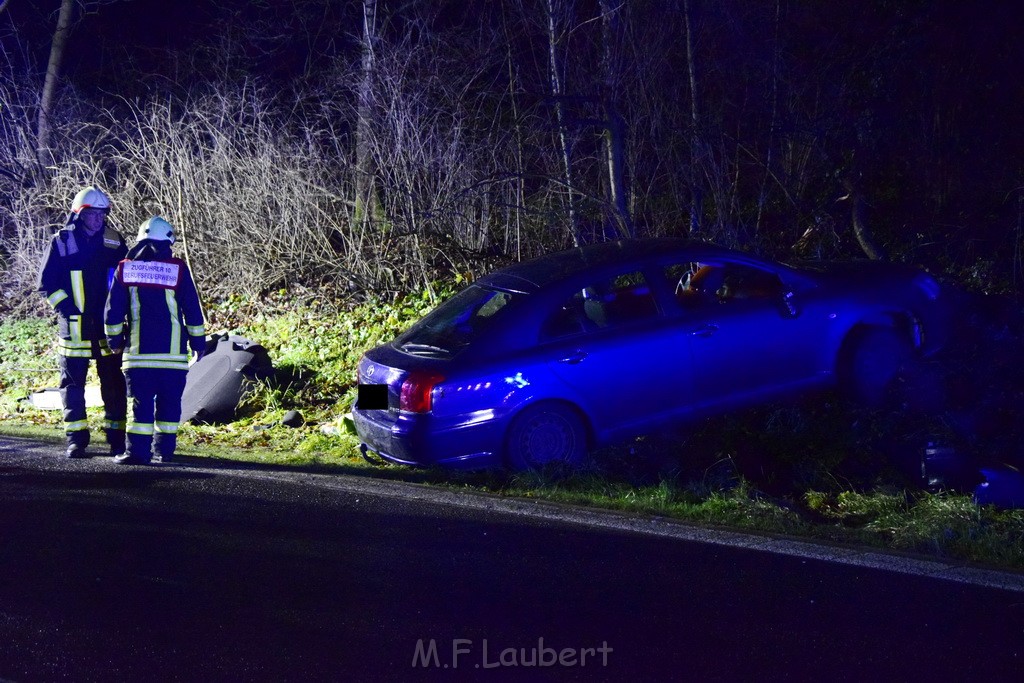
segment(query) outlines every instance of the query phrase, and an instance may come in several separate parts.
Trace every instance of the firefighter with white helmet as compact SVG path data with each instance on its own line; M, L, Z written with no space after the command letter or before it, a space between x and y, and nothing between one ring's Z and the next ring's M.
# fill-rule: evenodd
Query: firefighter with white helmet
M60 389L63 403L68 457L85 457L90 438L87 421L84 390L90 360L95 360L105 412L105 432L112 456L125 452L125 424L126 412L125 381L121 368L121 358L109 348L104 334L103 313L110 278L119 261L124 258L127 250L122 236L107 224L107 215L111 206L109 197L96 186L88 186L75 196L65 225L51 240L41 264L38 280L38 290L59 315L59 331Z
M110 349L122 353L133 414L127 426L128 438L127 453L114 460L122 464L149 464L154 453L164 462L172 461L176 447L176 436L181 414L181 401L189 365L189 348L201 358L206 344L204 321L196 287L187 264L172 255L171 246L175 241L175 228L164 218L155 215L142 223L138 232L138 242L116 268L107 299L105 313L105 331Z

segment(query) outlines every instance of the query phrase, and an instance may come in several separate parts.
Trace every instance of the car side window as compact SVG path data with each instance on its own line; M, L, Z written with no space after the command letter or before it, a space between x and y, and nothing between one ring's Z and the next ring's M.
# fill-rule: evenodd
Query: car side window
M597 281L576 291L551 314L542 329L542 338L550 339L607 328L656 317L659 313L653 292L642 272L635 271Z
M783 288L780 280L775 274L753 268L738 266L733 266L725 269L723 285L722 298L727 301L756 300L772 300L781 296Z
M673 286L676 300L685 308L693 308L721 302L720 291L724 282L725 272L723 267L715 265L687 262L667 265L664 269L665 278Z
M781 296L783 288L781 281L775 274L750 267L734 264L721 265L702 263L666 265L664 272L666 279L674 284L675 297L684 308L691 308L713 303L724 304L747 300L770 300Z

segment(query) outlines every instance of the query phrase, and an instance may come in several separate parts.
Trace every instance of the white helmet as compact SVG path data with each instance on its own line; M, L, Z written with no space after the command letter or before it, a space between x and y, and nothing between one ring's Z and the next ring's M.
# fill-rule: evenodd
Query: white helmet
M74 198L71 209L71 213L75 215L79 214L82 209L87 208L100 209L108 212L110 208L110 199L106 194L95 186L89 186L78 193Z
M174 228L167 220L159 216L153 216L141 224L138 231L137 239L140 240L146 239L164 241L169 241L172 245L175 241Z

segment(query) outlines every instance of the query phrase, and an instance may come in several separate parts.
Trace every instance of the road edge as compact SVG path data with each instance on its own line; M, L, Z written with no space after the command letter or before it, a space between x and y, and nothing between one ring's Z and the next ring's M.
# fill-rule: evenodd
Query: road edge
M516 515L541 520L753 550L789 556L940 579L1024 594L1024 574L909 556L889 551L842 546L820 542L702 526L684 521L661 517L642 517L610 510L577 507L556 502L503 497L477 492L447 490L423 484L359 478L346 475L310 473L269 472L256 470L228 470L233 473L274 480L295 480L325 488L363 494L394 497L454 507Z
M702 526L688 521L656 516L644 516L611 510L581 507L550 501L508 497L473 491L455 491L426 484L369 478L337 473L317 473L305 471L267 470L249 464L239 467L203 464L191 460L166 467L179 471L197 471L217 475L232 476L309 485L331 490L411 500L423 503L520 516L535 520L569 524L771 553L808 560L814 560L938 579L1024 594L1024 574L917 557L891 551L844 546L824 541L796 539L770 534ZM52 444L25 437L0 435L0 442L6 440L52 448Z

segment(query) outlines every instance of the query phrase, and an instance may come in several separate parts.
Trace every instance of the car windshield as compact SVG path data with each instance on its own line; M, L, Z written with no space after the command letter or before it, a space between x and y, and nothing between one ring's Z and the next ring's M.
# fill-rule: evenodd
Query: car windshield
M485 329L508 308L510 303L523 295L473 285L462 291L432 311L396 340L395 345L402 350L412 354L450 356L465 348Z

